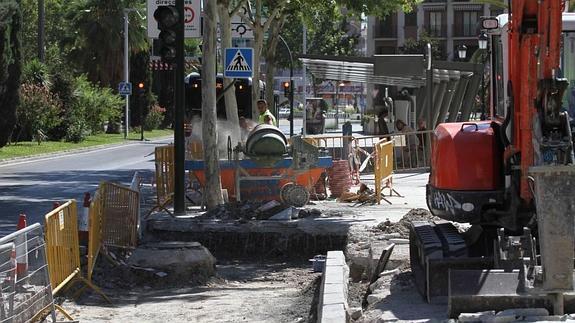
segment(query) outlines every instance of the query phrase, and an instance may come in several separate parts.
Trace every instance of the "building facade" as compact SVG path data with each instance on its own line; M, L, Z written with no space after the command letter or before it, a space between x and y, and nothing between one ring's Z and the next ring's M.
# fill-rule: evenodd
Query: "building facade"
M457 54L457 48L461 45L466 45L468 49L467 59L469 59L478 46L477 39L479 32L480 17L498 15L504 10L487 4L481 4L469 1L457 0L426 0L408 13L401 11L390 15L383 19L372 16L368 17L368 26L366 47L368 56L375 54L398 54L402 52L407 41L420 39L422 35L427 35L438 42L443 57L448 60L458 59Z

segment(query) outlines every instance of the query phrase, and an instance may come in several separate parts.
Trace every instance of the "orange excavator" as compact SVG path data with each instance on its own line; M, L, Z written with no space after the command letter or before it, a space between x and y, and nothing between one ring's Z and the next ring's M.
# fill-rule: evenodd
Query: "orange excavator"
M509 15L482 19L482 28L490 33L491 89L490 121L438 124L434 133L430 179L427 188L427 204L432 214L448 221L431 222L425 221L413 222L410 234L410 260L417 287L428 302L441 302L447 300L450 317L457 317L460 313L523 307L542 307L561 315L566 309L575 313L575 295L573 281L575 210L575 171L572 140L568 114L563 107L563 97L568 84L561 67L563 15L565 3L559 0L509 0ZM466 230L454 226L452 222L465 223Z

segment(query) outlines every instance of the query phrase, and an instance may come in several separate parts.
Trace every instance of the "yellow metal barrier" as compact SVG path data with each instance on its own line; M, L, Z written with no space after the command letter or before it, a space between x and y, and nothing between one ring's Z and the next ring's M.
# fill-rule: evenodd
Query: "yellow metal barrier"
M139 204L139 192L130 189L113 183L105 182L101 187L103 190L102 194L103 202L103 214L104 218L102 224L102 244L106 246L111 246L123 248L136 248L138 236Z
M95 194L90 206L89 236L88 253L88 264L87 279L91 281L97 258L101 250L102 246L111 246L123 248L134 248L137 246L138 232L139 208L139 192L113 183L106 182L102 182Z
M149 212L146 216L147 217L153 212L159 210L164 210L171 215L173 214L166 208L173 201L175 172L174 167L174 146L170 145L169 146L155 147L156 191L156 198L157 196L156 204Z
M384 187L390 189L390 197L393 192L400 196L393 188L393 176L394 154L394 142L383 139L374 145L375 153L375 187L377 204L380 204L382 199L388 203L391 204L390 200L385 199L383 192Z
M78 238L77 215L76 201L72 200L57 208L45 215L45 227L46 255L51 286L53 287L52 292L54 296L63 288L70 283L70 285L75 282L80 281L98 293L105 299L110 302L108 298L99 288L83 277L80 268L79 243Z
M102 198L103 184L100 184L99 188L94 195L91 202L89 212L89 231L88 254L88 264L87 277L88 281L92 281L92 274L101 248L102 236L102 226L104 205L103 204L104 200Z

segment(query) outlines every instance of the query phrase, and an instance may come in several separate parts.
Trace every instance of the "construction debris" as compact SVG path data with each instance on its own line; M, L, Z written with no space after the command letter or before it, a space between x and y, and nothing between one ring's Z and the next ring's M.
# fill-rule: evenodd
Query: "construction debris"
M417 209L413 209L403 216L401 220L396 223L392 223L388 220L382 222L375 226L373 230L379 231L388 234L393 234L395 238L400 238L409 239L409 233L410 223L413 221L420 221L424 220L437 221L441 221L441 219L432 215L429 211L424 209L419 208ZM399 237L396 236L399 234Z
M361 182L359 190L355 193L349 192L343 192L340 196L337 201L340 202L350 203L354 202L357 203L353 206L361 206L367 204L375 204L376 202L375 192L371 189L365 184Z

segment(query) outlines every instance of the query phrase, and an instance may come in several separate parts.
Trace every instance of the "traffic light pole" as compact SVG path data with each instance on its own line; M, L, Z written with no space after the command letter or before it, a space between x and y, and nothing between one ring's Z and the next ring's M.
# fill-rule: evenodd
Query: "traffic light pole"
M184 53L184 0L176 0L175 5L180 18L177 25L176 32L176 50L175 73L175 111L174 134L175 173L174 204L174 215L185 215L185 167L184 163L185 159L184 117L185 112L184 101L184 66L185 62Z
M123 14L124 12L124 80L127 84L129 81L129 40L128 42L129 23L128 10L124 9ZM125 95L125 113L124 134L124 138L127 139L129 131L129 99L130 95Z

